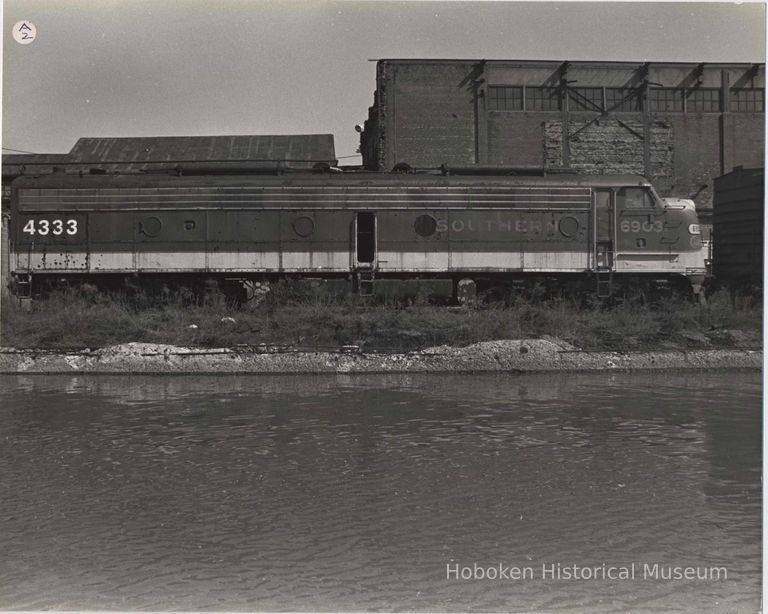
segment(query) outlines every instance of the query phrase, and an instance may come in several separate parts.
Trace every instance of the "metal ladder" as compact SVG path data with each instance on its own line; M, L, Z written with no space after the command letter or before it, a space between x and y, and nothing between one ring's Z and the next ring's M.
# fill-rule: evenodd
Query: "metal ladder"
M598 298L611 298L613 291L613 253L612 244L608 243L600 243L595 246L595 260L596 294Z
M19 300L24 299L31 299L32 293L32 276L28 273L19 273L15 280L16 295Z
M610 269L598 268L596 272L596 294L598 298L611 298L612 296L613 271Z
M373 293L374 270L372 266L359 265L357 271L357 277L358 293L362 296L371 296Z
M31 254L34 247L34 242L30 245L26 255L27 259L26 266L26 272L20 272L15 275L14 286L15 296L19 304L26 309L30 309L32 298L32 282L31 259ZM19 269L22 269L21 263L19 263Z

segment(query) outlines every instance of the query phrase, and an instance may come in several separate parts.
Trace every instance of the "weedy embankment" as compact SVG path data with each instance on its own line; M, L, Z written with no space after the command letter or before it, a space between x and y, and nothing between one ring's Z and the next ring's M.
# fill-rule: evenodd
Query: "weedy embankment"
M555 337L587 350L630 350L735 347L758 347L761 343L762 306L748 296L734 299L724 292L712 296L705 307L672 298L650 305L635 301L586 305L569 298L533 302L518 300L508 304L488 304L470 308L424 305L370 304L357 297L333 299L275 292L259 304L237 307L217 296L198 304L174 297L162 301L116 294L84 295L72 289L51 294L46 300L37 301L29 311L22 310L13 299L4 298L0 328L0 341L4 347L29 348L94 348L136 341L196 347L233 347L241 344L295 346L307 348L333 348L345 345L357 345L364 349L414 350L439 345L463 346L482 341Z

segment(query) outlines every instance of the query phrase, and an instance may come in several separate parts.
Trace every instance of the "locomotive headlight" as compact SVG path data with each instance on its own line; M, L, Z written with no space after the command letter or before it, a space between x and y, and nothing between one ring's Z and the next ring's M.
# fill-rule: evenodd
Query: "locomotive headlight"
M688 228L690 234L697 235L701 233L699 224L691 223Z

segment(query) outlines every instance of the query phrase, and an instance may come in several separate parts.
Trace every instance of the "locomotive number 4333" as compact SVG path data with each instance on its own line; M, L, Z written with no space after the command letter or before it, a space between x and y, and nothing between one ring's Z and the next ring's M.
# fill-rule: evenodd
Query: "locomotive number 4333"
M76 235L78 232L78 221L74 219L54 219L50 220L46 219L30 219L23 228L22 232L32 235L40 235L44 236L50 234L57 236L64 235Z

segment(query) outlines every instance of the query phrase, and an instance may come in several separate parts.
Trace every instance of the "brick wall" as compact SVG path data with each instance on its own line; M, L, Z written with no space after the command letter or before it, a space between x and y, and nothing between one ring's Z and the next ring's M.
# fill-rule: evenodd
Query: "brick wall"
M544 154L542 148L542 125L549 115L541 113L516 113L488 112L487 117L487 146L483 163L505 165L509 166L526 165L540 166L544 164Z
M695 199L697 207L709 209L712 205L713 179L720 174L720 123L719 116L715 114L705 114L701 115L677 115L669 117L675 131L674 148L675 171L668 189L676 195L696 195Z
M728 174L735 166L754 167L762 167L764 163L764 144L765 114L731 114L725 117L724 132L724 148L725 158L723 172Z
M395 163L405 162L412 166L433 167L443 163L456 164L475 164L475 100L473 68L467 65L420 65L386 65L386 123L384 148L386 153L383 168L389 171Z
M590 174L611 173L644 174L644 132L643 123L635 120L618 120L602 119L594 122L569 121L569 129L571 134L579 133L570 140L570 167L578 172ZM659 179L668 179L674 172L672 126L668 121L654 121L650 128L650 161L653 176ZM563 166L563 125L561 120L543 122L544 158L548 166Z

